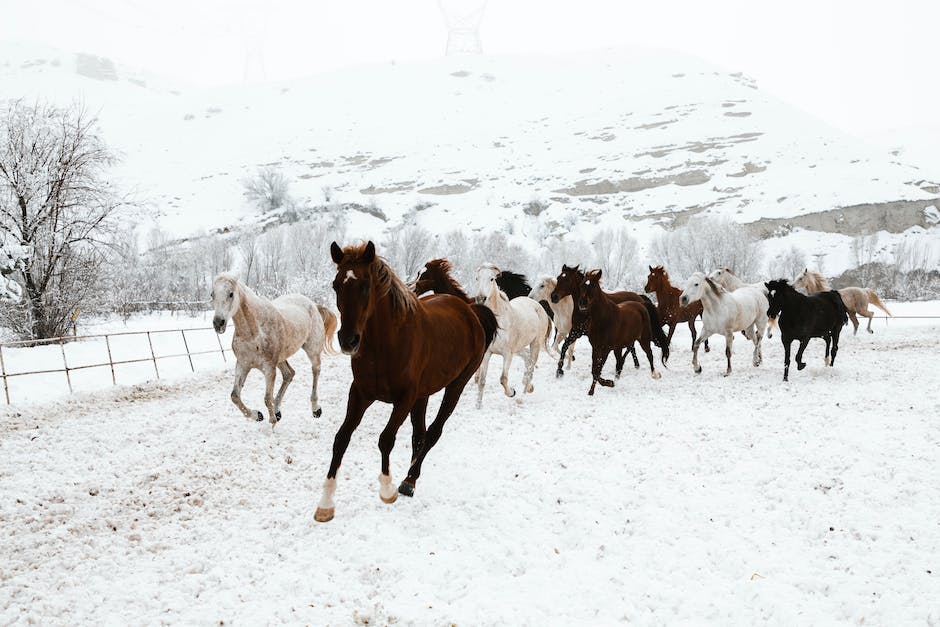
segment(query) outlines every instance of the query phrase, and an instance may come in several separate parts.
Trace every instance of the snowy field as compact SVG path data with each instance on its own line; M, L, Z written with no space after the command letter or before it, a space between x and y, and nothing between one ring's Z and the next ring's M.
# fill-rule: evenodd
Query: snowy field
M936 366L940 327L937 320L878 320L874 336L845 334L835 369L822 368L822 342L814 341L807 353L809 366L782 384L782 349L777 336L765 344L765 365L751 368L745 343L738 340L734 375L724 379L722 341L704 359L702 376L691 373L688 331L677 330L671 367L658 382L629 368L617 385L588 398L587 346L582 339L574 369L558 383L547 360L536 370L535 393L519 400L502 396L493 367L482 411L473 410L473 395L466 393L427 463L414 498L386 505L378 499L379 455L376 442L391 409L379 403L371 408L352 441L339 476L336 519L324 525L312 521L335 431L342 418L350 375L347 357L325 358L320 395L324 417L311 419L306 398L311 375L301 354L292 361L298 373L285 401L283 422L275 429L243 419L229 401L230 372L197 373L182 381L143 384L0 409L0 623L79 624L175 623L196 624L607 624L623 620L645 624L937 624L940 620L940 466L940 385ZM405 424L392 457L393 480L401 480L410 456L410 428ZM254 373L244 391L248 406L260 407L263 381ZM934 304L888 305L901 313L937 313ZM522 378L518 360L512 380Z

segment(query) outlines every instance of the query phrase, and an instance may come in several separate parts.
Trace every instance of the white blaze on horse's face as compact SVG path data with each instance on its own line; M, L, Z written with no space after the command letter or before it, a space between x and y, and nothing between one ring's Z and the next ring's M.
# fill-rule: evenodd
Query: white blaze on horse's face
M227 277L217 277L213 283L212 292L211 296L214 310L213 326L217 333L221 334L225 332L228 322L236 312L239 306L239 301L237 285L234 279Z
M485 265L478 268L476 273L477 291L475 299L478 303L484 303L489 296L494 292L494 288L498 291L498 287L496 284L496 280L499 274L499 270L495 267L490 265Z

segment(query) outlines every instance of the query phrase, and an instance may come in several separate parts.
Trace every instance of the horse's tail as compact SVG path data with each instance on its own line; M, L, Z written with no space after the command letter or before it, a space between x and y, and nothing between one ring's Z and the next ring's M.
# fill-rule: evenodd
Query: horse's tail
M489 348L495 337L499 327L498 322L493 311L484 305L480 304L471 304L470 307L478 318L483 328L485 335L485 345L484 350Z
M827 296L830 297L833 302L842 321L842 326L847 325L849 320L848 315L848 311L844 301L840 293L836 290L830 290L823 293Z
M651 334L655 345L661 349L661 362L665 367L669 357L669 341L668 337L663 331L657 309L649 297L642 295L643 303L650 317Z
M323 352L329 355L339 355L333 345L333 337L337 329L338 323L337 317L327 308L320 305L316 305L324 325L324 335Z
M873 305L877 307L883 311L889 316L893 316L882 302L879 297L875 291L871 289L866 289L870 301Z
M546 329L545 334L543 340L543 344L542 349L548 354L552 354L549 350L549 342L552 335L553 329L555 329L552 318L546 318Z

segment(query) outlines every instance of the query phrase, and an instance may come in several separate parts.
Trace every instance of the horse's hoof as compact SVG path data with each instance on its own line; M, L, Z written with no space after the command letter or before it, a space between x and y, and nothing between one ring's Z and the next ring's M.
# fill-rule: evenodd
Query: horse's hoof
M788 376L785 375L783 378L783 380L784 382L788 382Z
M318 418L322 416L322 408L318 408L312 412L314 418Z
M697 374L701 374L702 370L702 368L701 366L698 366L694 367L694 373Z
M806 366L807 365L804 361L803 363L798 363L797 366L798 370L803 370Z
M614 383L612 380L606 379L600 379L599 382L602 386L607 387L614 387Z
M276 422L278 422L282 419L281 411L279 410L275 412L275 416Z
M529 384L526 388L526 393L533 393L534 391L534 386L533 384Z
M593 396L595 392L594 388L593 387L589 390L588 394L589 396Z
M512 398L516 396L516 390L513 388L510 393L509 393L506 395L510 398Z
M706 346L705 345L704 352L708 353L709 351L710 353L710 347Z
M409 497L413 497L415 489L415 484L406 479L407 480L402 481L398 489L398 492L403 495Z
M661 374L659 372L655 372L655 370L652 374L652 378L655 380L657 380L661 378Z
M320 522L327 522L333 519L334 515L334 508L322 508L318 507L315 513L314 517L315 521Z
M564 376L564 372L563 370L559 368L556 372L556 378L561 378Z
M255 421L260 422L264 420L263 412L259 411L254 412L256 413Z
M398 496L398 492L393 491L389 497L383 496L380 492L380 497L383 502L387 504L391 504L395 502Z
M723 377L728 377L731 373L731 371L729 370L722 374Z

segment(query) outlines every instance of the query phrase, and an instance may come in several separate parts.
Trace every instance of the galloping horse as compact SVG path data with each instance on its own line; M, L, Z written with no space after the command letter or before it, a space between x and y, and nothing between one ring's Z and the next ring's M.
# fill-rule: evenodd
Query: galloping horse
M802 360L803 354L811 337L822 337L826 343L825 366L834 366L842 326L848 323L847 312L840 294L831 290L807 296L797 291L783 278L765 283L768 293L769 305L768 316L779 316L779 325L785 353L784 381L788 381L791 347L792 341L798 339L800 343L796 356L797 370L802 370L806 365Z
M690 330L693 345L697 337L695 319L702 316L702 302L696 301L683 308L679 303L679 296L682 291L671 284L669 274L661 264L655 267L649 265L649 275L644 289L646 293L655 293L657 297L657 310L661 323L669 326L667 337L670 343L677 325L682 322L687 322ZM704 344L707 353L710 349L707 339Z
M562 271L556 280L556 285L551 294L551 302L557 303L567 296L571 296L574 302L578 302L585 276L578 266L570 267L563 264ZM662 330L659 317L654 306L648 297L627 291L606 293L610 299L617 303L622 302L640 302L647 307L654 330L653 340L659 347L664 349L668 348L668 340ZM589 317L587 311L575 307L572 318L572 327L562 347L556 372L556 378L564 375L563 366L564 356L576 340L587 332ZM627 351L632 355L635 367L639 369L639 362L634 348L630 346ZM623 358L621 349L615 349L615 355L622 367Z
M551 294L557 286L557 279L545 276L531 291L529 296L541 303L547 303L553 313L552 319L556 329L555 337L549 351L559 355L559 345L568 335L571 330L574 307L573 299L568 295L556 302L551 301ZM569 348L566 356L568 367L574 359L573 343Z
M336 354L332 347L332 338L337 326L336 317L326 308L316 305L305 296L298 294L288 294L271 301L256 295L233 275L222 272L214 278L211 295L214 307L213 325L217 333L223 334L230 319L235 326L232 348L236 358L235 380L231 394L231 400L246 417L260 421L264 418L262 412L249 410L241 400L241 391L250 369L258 369L264 374L266 385L264 400L272 427L281 419L280 405L295 372L287 360L302 347L311 362L312 374L311 410L314 417L319 417L322 412L318 402L317 389L321 363L321 352ZM273 393L277 369L282 373L282 383L275 397Z
M750 288L758 291L766 297L767 295L767 289L764 283L746 283L736 275L731 268L725 266L714 271L707 276L730 292L743 288ZM776 323L776 318L772 316L768 318L766 333L768 338L772 337L772 330Z
M500 381L506 396L513 397L517 392L509 385L508 375L513 356L527 348L523 389L527 394L535 390L531 382L541 346L548 352L547 339L552 327L551 322L538 302L527 296L521 296L511 300L499 288L496 280L500 273L500 269L491 264L484 264L477 271L477 300L493 311L499 327L495 338L488 348L478 374L478 389L477 408L481 407L489 361L493 354L500 354L503 360Z
M768 315L767 311L768 307L767 298L757 289L743 289L729 292L701 272L696 272L690 278L680 296L680 304L686 306L691 302L701 299L703 306L703 325L701 333L693 345L693 368L696 374L701 373L702 369L698 362L698 347L706 339L715 334L724 335L726 340L725 352L727 361L727 368L724 376L731 374L731 357L734 334L742 330L754 343L753 366L759 366L762 361L761 342Z
M869 288L847 287L838 290L854 328L853 335L857 334L859 326L857 314L868 318L867 331L873 333L871 326L874 313L868 309L869 303L884 311L888 316L892 316L875 291ZM802 288L810 295L817 292L830 289L828 281L821 274L804 269L803 273L792 283L793 287L798 289Z
M659 379L661 375L655 369L650 343L654 333L648 309L645 304L631 301L617 303L600 288L602 270L593 270L586 273L578 301L578 309L587 312L590 318L590 324L587 333L592 349L592 383L588 393L593 396L597 382L606 387L614 387L614 382L601 376L603 366L612 350L632 348L634 343L638 341L648 358L652 379ZM662 350L661 361L665 365L669 355L668 342ZM619 379L623 364L623 356L617 357L616 375ZM661 327L658 327L659 333L663 333Z
M387 503L395 502L397 495L389 471L390 457L399 428L410 413L413 430L412 439L413 456L407 476L397 489L399 493L412 497L426 455L441 436L444 424L453 411L467 383L480 366L483 356L496 334L497 324L493 312L481 305L471 305L451 295L435 295L419 299L395 274L386 261L377 255L373 243L342 248L335 241L331 246L331 255L338 268L333 284L341 319L338 335L341 350L351 356L353 380L349 390L346 416L334 439L332 459L314 520L324 522L333 518L336 475L351 437L366 411L376 400L393 404L392 414L377 443L381 453L380 498ZM445 394L433 423L426 429L425 418L429 396L443 389Z

